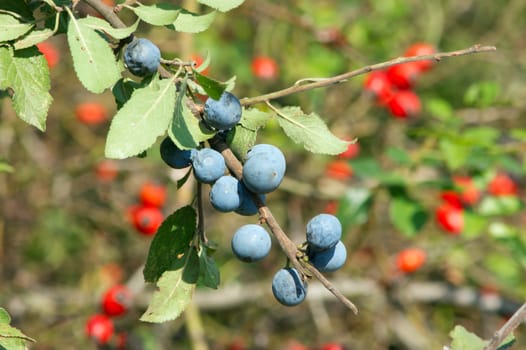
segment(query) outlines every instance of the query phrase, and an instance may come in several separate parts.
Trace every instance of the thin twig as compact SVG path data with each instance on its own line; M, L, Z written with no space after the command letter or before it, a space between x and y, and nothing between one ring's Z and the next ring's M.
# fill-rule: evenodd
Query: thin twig
M266 94L250 98L241 99L241 104L245 106L252 105L278 98L297 93L341 83L353 77L373 71L387 68L394 65L411 62L427 60L432 60L438 62L444 58L460 56L471 54L486 52L496 51L496 46L487 46L475 45L466 49L448 52L441 52L430 55L426 55L406 57L400 57L384 62L367 66L348 72L335 76L327 78L312 78L308 80L313 81L302 85L295 84L287 88Z
M526 318L526 303L524 303L498 331L497 330L488 343L482 350L496 350L506 337L510 335Z

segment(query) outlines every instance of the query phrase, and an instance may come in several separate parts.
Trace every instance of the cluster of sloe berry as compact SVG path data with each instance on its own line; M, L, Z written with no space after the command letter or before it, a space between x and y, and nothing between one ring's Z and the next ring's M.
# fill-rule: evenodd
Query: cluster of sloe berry
M330 214L318 214L307 223L306 230L306 242L302 250L304 251L309 262L321 272L332 272L341 268L345 263L347 256L345 245L341 242L342 228L340 221L334 216ZM275 297L281 304L288 306L294 306L299 304L305 299L307 292L307 284L301 277L300 273L294 267L287 267L279 270L274 276L272 283L272 290Z
M212 148L182 150L167 136L160 145L161 159L172 168L180 169L192 166L194 176L199 182L212 185L209 194L211 205L220 212L235 212L241 215L251 216L258 213L257 197L264 204L266 194L276 190L282 181L286 170L286 162L283 153L275 146L268 144L257 144L248 151L243 165L242 180L226 173L227 169L223 155ZM346 259L346 249L341 241L342 227L338 219L331 214L319 214L308 222L306 232L306 241L301 250L310 263L321 272L334 271L342 267ZM236 257L245 262L253 262L261 260L269 254L271 247L271 237L261 225L249 224L241 227L234 234L231 243L232 251ZM207 126L219 132L228 131L241 121L242 107L238 98L225 90L218 100L209 97L204 104L202 119ZM272 290L275 297L282 305L291 306L301 303L306 296L307 285L300 273L295 268L287 267L276 272L272 282ZM136 39L125 48L124 61L130 72L138 76L153 74L159 66L160 56L158 48L146 39Z

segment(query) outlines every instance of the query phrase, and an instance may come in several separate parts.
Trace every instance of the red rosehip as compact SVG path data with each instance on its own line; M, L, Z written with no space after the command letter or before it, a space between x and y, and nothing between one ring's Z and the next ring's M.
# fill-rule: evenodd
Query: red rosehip
M435 53L436 51L433 45L426 43L415 43L408 48L404 54L404 56L408 57L415 56L430 55ZM426 71L430 69L434 64L434 60L426 60L422 61L417 61L415 62L421 71Z
M421 110L421 103L419 97L413 91L409 90L403 90L395 93L392 98L388 103L387 106L392 115L397 118L405 119L409 116L413 116L419 114Z
M260 79L267 80L272 80L277 78L279 73L279 67L277 63L273 58L266 56L257 56L253 58L251 65L251 69L254 76Z
M353 171L351 165L347 161L343 160L333 160L327 164L325 173L328 177L339 180L346 180L353 176Z
M446 202L451 205L460 208L464 207L463 206L461 196L458 192L451 190L445 190L447 191L442 191L440 194L440 198L445 202Z
M338 155L339 158L347 159L351 159L357 157L360 152L360 146L358 142L354 142L349 144L347 150L343 152Z
M75 114L78 120L84 124L91 125L95 125L100 124L104 122L108 119L108 112L105 106L97 102L85 102L77 105L75 109Z
M496 196L516 196L518 193L518 187L516 183L506 174L502 173L497 173L489 183L487 189L490 194Z
M386 74L388 79L392 84L400 89L410 89L420 74L421 70L417 62L409 62L407 63L399 64L392 66L387 69Z
M479 201L481 194L480 190L479 190L471 177L467 176L453 176L453 183L459 188L460 198L463 203L469 205L474 205Z
M130 214L133 215L132 222L135 227L141 234L148 235L152 235L156 233L162 222L164 218L162 213L159 208L155 207L147 206L140 206L136 208L133 208Z
M47 61L48 65L48 66L51 70L53 68L59 63L60 59L60 54L58 50L54 44L50 42L41 42L37 44L36 45L38 49L44 56Z
M126 286L118 284L110 288L106 291L102 297L102 309L105 314L109 316L119 316L125 313L128 309L131 303L132 299L131 293Z
M200 67L204 62L204 58L200 55L196 53L195 53L191 55L190 59L195 62L195 67L196 69ZM207 68L200 72L201 75L208 75L210 70L208 66Z
M328 214L334 215L338 212L338 208L339 204L338 201L334 200L332 200L328 202L325 207L324 212Z
M148 183L143 184L139 192L139 197L142 203L146 206L158 207L159 208L165 204L167 196L167 191L165 186L160 184L156 184L151 182L146 182Z
M103 182L110 182L114 180L118 174L118 168L115 162L111 160L103 160L96 165L95 172L97 179Z
M326 343L322 345L321 350L345 350L345 348L343 346L343 345L336 343Z
M463 231L464 227L464 222L463 209L452 205L448 203L443 203L436 209L435 216L437 222L440 227L447 232L454 235L459 234Z
M385 71L379 70L368 73L364 81L364 87L365 91L369 92L375 95L378 103L382 105L386 104L392 97L394 93L392 84L389 80Z
M108 316L101 314L95 314L87 320L85 329L87 336L95 340L99 344L105 344L109 341L112 336L114 332L114 326L112 320Z
M425 251L419 248L407 248L398 253L396 257L396 264L399 270L406 273L410 273L415 271L421 268L424 264L426 260L426 255Z

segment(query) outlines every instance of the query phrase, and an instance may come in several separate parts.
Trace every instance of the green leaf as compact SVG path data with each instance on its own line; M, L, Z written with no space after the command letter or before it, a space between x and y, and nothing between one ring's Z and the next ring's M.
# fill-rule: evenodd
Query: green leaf
M0 47L0 90L13 89L12 99L14 108L19 118L43 131L45 130L45 124L48 111L52 101L52 98L49 92L50 88L49 68L44 57L35 47L14 51L7 47Z
M171 79L159 80L155 80L145 87L134 91L131 97L128 101L117 113L113 119L107 136L105 152L106 157L111 158L121 159L136 155L147 149L156 141L157 137L165 133L169 125L173 114L176 89L173 80L175 77Z
M181 261L179 257L187 251L196 233L196 211L190 206L186 206L179 209L164 220L153 239L151 244L143 273L146 282L157 282L164 272L170 270L180 269Z
M182 178L177 181L176 186L177 184L177 189L181 188L187 181L192 173L192 169L190 166L187 172Z
M15 42L14 45L15 50L17 50L30 47L35 45L46 40L52 36L53 36L54 32L53 30L46 28L43 29L33 30L26 35Z
M4 308L0 307L0 324L10 324L11 320L11 318L8 312Z
M350 187L345 193L338 203L337 217L340 219L343 227L343 232L346 232L349 227L362 224L367 222L369 210L373 202L373 197L371 191L364 187Z
M112 50L107 42L94 30L85 24L84 20L77 20L70 12L70 19L67 32L67 37L73 61L74 68L79 79L86 89L95 93L100 93L109 88L119 80L120 76L120 70Z
M162 3L149 6L140 4L136 7L127 7L130 9L143 21L156 26L169 25L174 23L178 17L180 13L180 7L167 3Z
M487 81L483 82L479 82L474 84L469 87L464 96L464 102L469 105L480 107L487 107L493 105L497 99L500 92L500 85L496 82Z
M462 139L471 144L482 146L493 146L497 139L500 137L501 133L498 129L490 127L480 126L482 127L473 127L466 130L465 131L462 136Z
M14 171L14 167L4 162L0 161L0 174L1 172L5 172L12 173Z
M248 108L243 110L242 117L239 123L246 128L251 130L256 131L260 128L265 126L269 119L272 117L273 113L267 112L262 111L256 108Z
M234 129L228 132L227 137L227 141L232 151L238 159L244 160L248 151L255 145L257 136L257 131L253 130L247 128L242 125L237 125Z
M241 5L244 1L245 0L198 0L199 3L209 6L222 12L226 12L235 8Z
M324 122L317 114L313 113L306 116L299 107L286 107L280 109L278 115L278 120L279 124L286 134L295 142L303 145L306 150L314 153L336 155L341 153L347 149L349 142L340 139L330 132L327 126Z
M520 200L515 196L512 195L508 196L489 196L484 198L481 202L478 207L478 212L482 215L488 216L509 215L515 214L521 210L523 206Z
M187 105L188 98L185 96L186 88L186 79L181 86L177 98L173 118L170 126L168 130L168 135L177 146L181 149L192 149L198 147L200 142L207 140L214 135L214 131L210 130L204 123L195 117Z
M526 142L526 128L516 128L512 130L511 129L510 136L515 139Z
M466 238L474 238L480 236L484 231L487 225L487 219L480 215L467 210L463 212L464 221L464 225L463 236Z
M139 320L150 322L159 323L175 319L183 312L191 301L193 294L199 275L199 258L196 250L194 246L187 246L181 254L177 256L175 263L177 266L169 271L165 271L157 283L157 289L154 293L148 308Z
M219 270L213 258L209 254L207 246L201 246L199 257L200 271L198 284L203 285L210 288L217 289L219 285L220 281L220 275Z
M204 90L208 96L218 101L220 97L225 90L226 84L212 79L206 76L201 74L195 70L193 70L194 75L197 82Z
M112 87L112 92L114 96L117 107L119 109L130 99L134 91L141 88L146 87L143 83L139 83L131 79L122 78Z
M105 33L116 39L122 39L126 38L132 34L136 31L140 21L138 19L131 27L121 28L115 28L111 26L108 22L100 18L94 17L92 16L88 16L80 20L84 26L88 27L94 30L100 31Z
M450 139L445 138L440 140L439 147L443 154L443 158L445 162L452 171L458 169L464 165L468 159L470 152L470 148L466 145L456 142Z
M28 5L26 1L14 0L2 0L0 3L0 9L3 12L12 14L15 18L24 19L29 21L34 20L33 13L32 9Z
M482 350L487 342L483 340L473 333L467 331L463 326L457 325L449 334L452 339L451 350Z
M453 109L450 103L444 99L436 98L430 98L425 101L424 105L429 112L431 114L437 117L442 120L450 120L453 116Z
M195 14L188 11L182 9L181 12L175 21L168 27L179 32L194 33L199 33L204 31L209 28L211 24L215 18L216 13L215 11L202 15Z
M420 203L406 196L396 196L391 199L389 210L390 219L394 226L404 235L410 237L418 233L428 220L428 214Z
M11 326L8 324L4 323L0 323L0 338L16 338L22 340L30 341L35 342L35 340L30 337L26 336L26 335L16 328Z
M23 23L14 17L8 14L0 13L0 28L3 28L0 31L0 42L4 42L8 41L13 40L23 35L29 31L34 27L34 24L27 23Z
M412 164L412 160L410 156L404 149L390 146L387 150L386 153L389 158L401 165L410 165Z

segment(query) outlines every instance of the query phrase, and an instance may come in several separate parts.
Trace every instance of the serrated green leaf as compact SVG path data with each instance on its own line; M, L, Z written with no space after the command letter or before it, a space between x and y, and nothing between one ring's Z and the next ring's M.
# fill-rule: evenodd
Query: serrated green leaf
M167 3L162 3L160 4L156 4L149 6L140 4L136 7L128 7L143 21L152 25L160 26L165 25L169 25L173 24L176 20L180 13L181 8L177 6Z
M107 137L105 151L106 157L111 158L122 159L136 155L147 149L156 141L157 137L165 133L170 123L175 107L175 96L176 90L173 79L164 79L166 80L153 81L147 86L143 88L135 90L128 101L117 113L114 117L110 126Z
M199 258L195 247L191 246L187 246L184 252L176 258L178 266L174 269L164 272L157 284L157 289L154 293L148 308L139 320L147 322L160 323L175 319L183 312L191 301L193 294L199 275Z
M303 145L306 150L314 153L336 155L341 153L347 149L349 142L340 139L330 132L327 126L324 122L317 114L313 113L306 116L299 107L287 107L279 109L278 120L279 124L286 134L290 138L295 142Z
M483 340L473 333L467 331L463 326L457 325L449 334L452 339L451 350L482 350L487 342Z
M168 28L175 30L179 32L194 33L199 33L204 31L209 28L211 24L215 18L216 13L215 11L202 15L195 14L188 11L182 9L181 12L173 24L169 25Z
M12 99L14 108L19 118L43 131L45 130L45 124L48 111L52 101L52 98L49 92L50 88L49 68L47 62L42 54L34 47L27 48L13 52L10 48L4 47L0 47L0 90L13 89Z
M181 86L177 98L173 117L168 131L168 135L177 146L181 149L192 149L198 147L200 142L207 140L213 136L214 132L205 126L203 122L198 120L193 114L187 105L188 100L185 95L186 89L186 79Z
M22 340L35 342L35 340L30 337L27 336L18 329L9 325L9 324L4 323L0 323L0 338L16 338Z
M0 13L0 28L3 28L0 31L0 42L4 42L16 39L20 37L29 31L34 27L34 24L21 22L16 18L10 15L4 13Z
M213 258L209 255L207 247L201 246L199 257L200 271L198 284L203 285L210 288L217 289L219 285L220 281L220 275L219 270Z
M265 126L269 119L272 117L273 113L267 112L262 111L256 108L248 108L243 110L242 117L239 123L246 128L251 130L256 131L260 128Z
M235 155L239 159L244 160L248 151L255 145L257 136L257 131L249 129L241 125L237 125L234 129L228 132L227 137L227 142L229 146Z
M195 78L197 82L204 90L208 96L216 100L218 100L226 88L226 84L212 79L206 76L201 74L195 70L193 70Z
M120 71L114 54L108 43L94 30L85 24L83 20L77 20L70 12L70 19L67 32L67 38L73 61L74 68L78 78L87 90L96 93L102 93L105 89L109 88L119 80L120 76Z
M11 320L11 318L8 312L4 308L0 307L0 324L10 324Z
M35 45L46 40L51 37L54 33L51 29L45 28L43 29L33 30L15 42L14 45L15 50L17 50L30 47Z
M209 6L222 12L226 12L235 8L241 5L244 1L245 0L198 0L199 3Z
M179 209L164 220L153 239L151 244L143 273L146 282L154 282L158 281L165 271L178 269L181 265L181 261L178 257L185 253L193 240L196 233L196 211L190 206L186 206Z
M428 220L428 214L425 210L422 205L413 199L403 196L398 196L391 199L389 207L389 217L394 226L404 235L410 237L418 233Z
M79 20L84 25L92 29L93 30L97 30L103 32L116 39L122 39L126 38L132 34L136 31L140 21L138 20L132 25L130 27L122 28L115 28L111 26L108 22L100 18L95 17L91 16L88 16Z
M23 340L19 338L6 338L0 337L0 350L26 350L27 348L24 340Z

